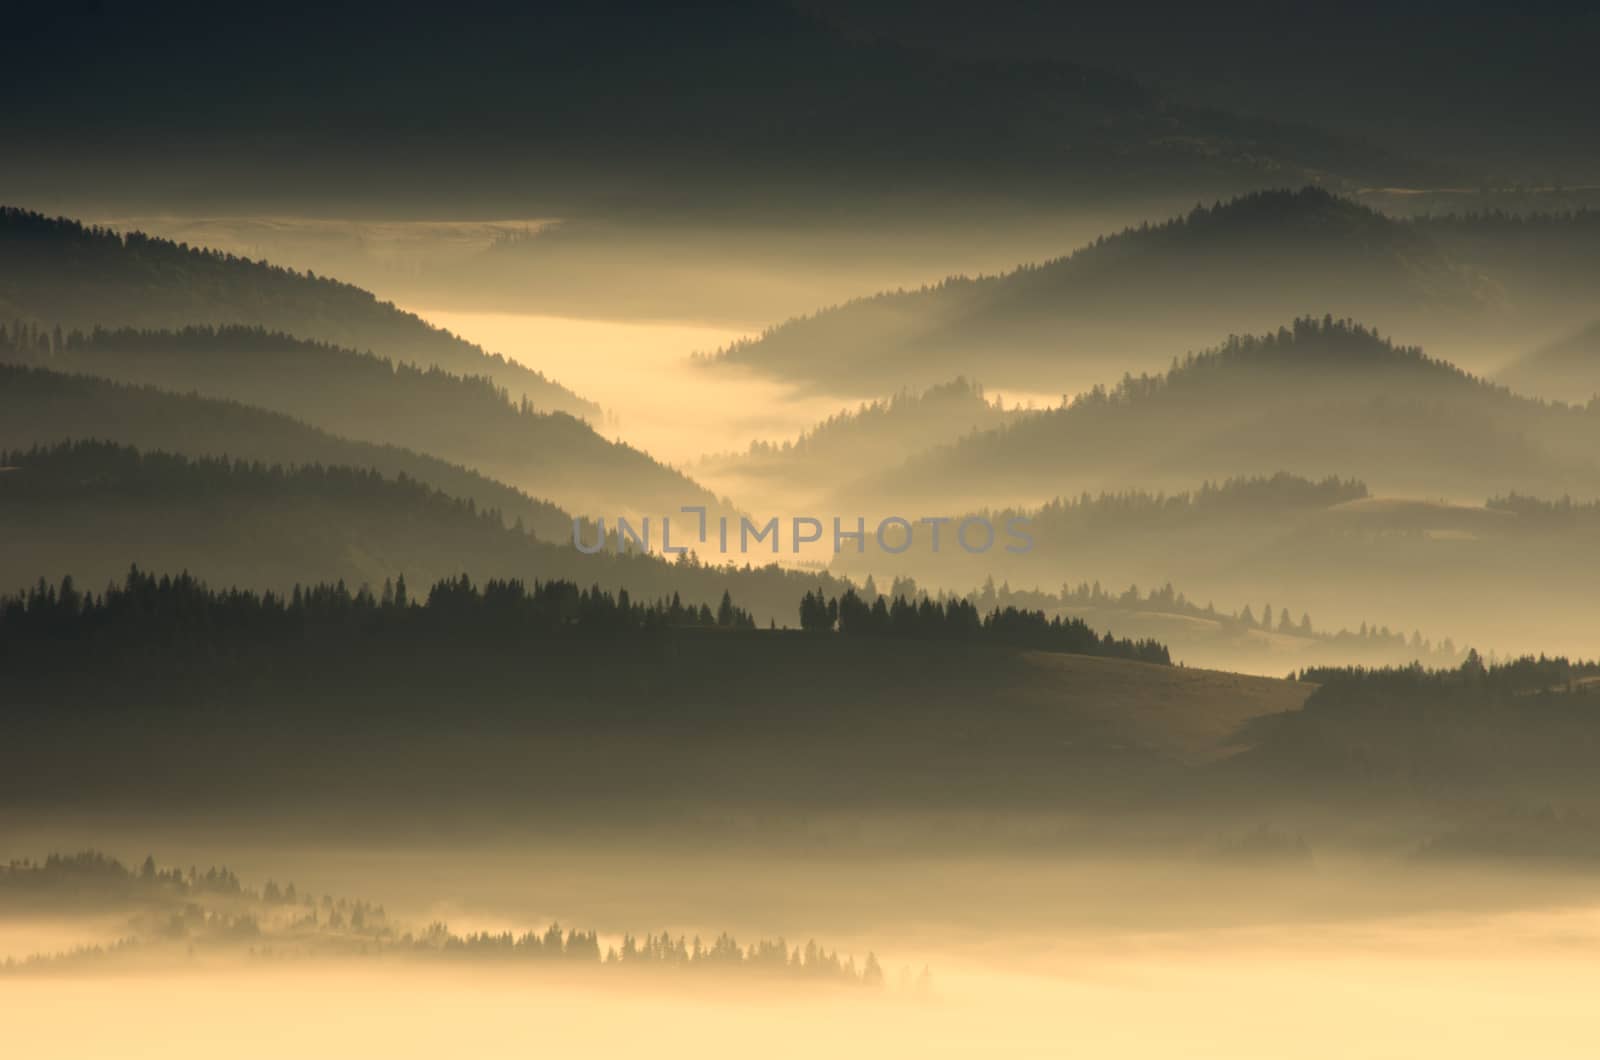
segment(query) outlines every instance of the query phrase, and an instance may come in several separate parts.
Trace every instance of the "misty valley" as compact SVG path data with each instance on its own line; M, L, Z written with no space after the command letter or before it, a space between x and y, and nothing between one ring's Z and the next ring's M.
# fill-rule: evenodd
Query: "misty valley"
M1593 12L1342 10L760 0L704 4L265 5L244 12L166 1L130 7L40 5L9 15L0 180L0 1029L19 1057L598 1057L1592 1058L1600 1046L1587 1006L1600 980L1600 174Z

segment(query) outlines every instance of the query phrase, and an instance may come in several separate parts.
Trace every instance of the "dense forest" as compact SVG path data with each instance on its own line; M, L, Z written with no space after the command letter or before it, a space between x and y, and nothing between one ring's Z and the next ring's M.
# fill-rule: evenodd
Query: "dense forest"
M1416 666L1380 668L1322 667L1301 672L1300 679L1317 685L1302 710L1251 723L1249 737L1254 746L1232 766L1239 776L1266 783L1295 775L1303 786L1300 797L1310 800L1401 799L1416 805L1428 805L1477 825L1494 819L1494 808L1558 807L1589 816L1600 807L1600 789L1595 788L1592 763L1600 732L1600 663L1532 655L1489 664L1472 651L1460 666L1441 670ZM1568 844L1567 855L1589 856L1584 850Z
M209 580L288 592L297 580L377 584L404 574L422 586L466 570L477 576L574 579L666 597L676 593L696 606L715 606L727 586L758 615L759 625L795 623L794 599L820 581L835 598L845 591L835 579L776 568L720 567L626 553L579 554L563 540L548 544L531 541L498 510L447 495L400 474L396 479L344 466L289 466L148 452L109 443L72 442L0 454L0 525L16 547L0 563L0 574L13 588L70 572L90 588L122 577L130 563L157 570L187 569ZM1454 648L1363 621L1360 630L1309 630L1310 617L1287 607L1220 611L1167 588L1110 592L1087 580L1056 593L988 586L962 596L984 613L1008 607L1082 619L1135 640L1164 639L1188 662L1215 658L1193 628L1164 622L1161 616L1186 616L1216 628L1211 637L1233 650L1259 630L1297 639L1297 651L1338 647L1365 661L1431 657ZM1359 484L1271 480L1202 488L1191 499L1116 496L1066 505L1123 541L1139 524L1125 519L1154 506L1184 534L1196 533L1192 505L1232 514L1214 531L1248 544L1278 503L1295 504L1361 493ZM902 578L887 595L919 599L916 583ZM552 510L550 532L570 535L570 519ZM1585 513L1593 507L1540 505L1538 511ZM1300 663L1280 657L1270 663L1274 672ZM861 594L870 602L879 596L869 577ZM1570 524L1551 514L1552 531ZM1540 503L1510 497L1519 507Z
M1474 713L1481 710L1534 710L1561 697L1584 694L1587 689L1600 690L1600 661L1571 660L1565 657L1525 656L1488 664L1474 651L1458 668L1438 669L1416 665L1384 668L1320 667L1302 671L1297 678L1319 686L1305 704L1308 711L1367 713L1377 716L1420 715L1439 712Z
M352 642L429 634L441 652L460 639L508 646L530 638L566 636L603 637L681 628L754 630L756 621L725 590L718 607L685 605L679 596L652 602L635 602L625 589L613 594L563 581L490 580L478 588L465 576L439 581L419 600L412 600L403 576L376 593L365 587L353 591L342 583L297 586L287 595L241 589L215 590L187 574L158 576L135 569L99 594L81 589L69 575L57 586L42 581L24 594L0 598L0 650L19 671L36 665L39 658L63 651L101 656L138 655L155 645L168 652L216 657L262 639L283 646L312 640ZM875 598L870 604L852 589L835 598L808 592L799 603L800 628L812 634L986 641L1010 646L1171 664L1166 647L1152 641L1132 642L1099 635L1082 622L1006 607L981 616L970 602Z
M42 367L246 403L287 414L345 437L402 446L455 462L565 505L613 510L630 504L671 511L680 503L715 503L706 491L632 447L606 440L581 420L561 412L543 412L526 398L517 400L487 377L461 377L432 366L426 369L254 327L210 326L167 331L97 329L50 337L51 354L41 362L36 354L40 337L24 328L0 332L0 354L8 343Z
M242 325L295 334L304 338L380 353L396 360L468 376L487 376L518 400L526 399L539 408L595 418L599 408L539 373L465 341L354 286L331 279L134 232L122 233L12 207L0 207L0 319L15 319L31 327L82 329L95 327L177 329L206 325Z
M976 606L964 599L931 600L925 596L919 600L897 595L891 599L877 594L869 601L852 589L839 598L826 598L820 593L807 593L800 605L800 628L813 633L837 632L846 636L952 639L984 639L1033 649L1125 658L1170 666L1171 660L1167 647L1152 640L1135 641L1098 634L1078 618L1047 617L1043 611L1029 611L1010 606L981 615Z
M386 829L400 807L433 820L462 808L486 822L558 812L567 821L605 819L616 800L650 795L646 816L720 804L833 805L1025 804L1050 792L1137 788L1255 714L1296 704L1305 692L1291 682L1181 671L1158 644L1109 641L1080 625L1002 609L984 620L962 605L917 609L928 620L874 635L870 607L846 595L840 632L760 629L730 593L715 608L552 581L446 579L424 590L399 580L375 590L338 585L302 586L285 594L210 588L192 576L134 572L100 591L71 580L37 586L0 604L0 710L17 739L0 750L0 805L102 798L112 783L141 805L173 806L211 789L217 805L246 806L273 790L288 804L328 799ZM1193 704L1183 731L1164 733L1151 714L1174 700ZM132 791L107 761L135 756L145 782Z
M353 591L342 584L297 586L287 595L238 589L214 590L187 574L155 576L133 568L121 584L108 586L101 594L79 590L69 575L58 587L42 583L24 595L0 598L0 641L14 666L26 666L24 655L50 644L77 652L113 654L161 645L172 651L210 655L259 638L277 641L377 638L426 632L438 638L441 650L449 639L484 638L504 644L532 637L607 636L683 627L751 629L755 622L724 593L719 609L686 607L679 598L646 603L633 601L625 590L614 596L596 587L583 589L570 582L489 581L480 588L465 577L437 582L420 601L412 601L403 576L376 593L364 588Z

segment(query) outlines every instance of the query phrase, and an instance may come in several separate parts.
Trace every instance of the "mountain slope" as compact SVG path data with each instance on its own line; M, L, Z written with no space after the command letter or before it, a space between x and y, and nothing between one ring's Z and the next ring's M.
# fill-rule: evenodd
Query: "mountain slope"
M695 468L697 475L716 482L721 490L745 498L770 494L776 504L795 504L796 496L837 481L841 466L862 474L891 467L931 446L952 441L971 432L1003 425L1023 414L1018 410L1005 410L1000 402L990 402L981 386L962 377L918 392L904 389L890 398L847 409L819 423L792 440L753 442L746 452L705 456Z
M1259 192L1156 225L1126 230L1059 259L992 277L954 277L935 287L882 294L794 320L716 353L711 365L746 368L830 391L853 392L891 378L917 383L961 373L1050 394L1086 386L1091 380L1158 365L1157 352L1192 342L1195 335L1259 329L1313 309L1378 321L1392 328L1430 310L1472 311L1491 298L1472 274L1459 268L1422 232L1322 190Z
M286 415L236 403L40 369L0 364L0 445L13 449L74 438L101 438L192 455L223 455L272 463L340 463L406 473L463 497L472 497L513 514L520 505L501 499L515 490L434 457L392 446L355 442L312 427ZM560 414L545 417L504 406L503 417L510 424L546 425L539 444L554 449L570 438L560 455L535 452L520 464L522 481L539 483L531 492L569 508L574 514L611 517L616 510L648 506L652 514L675 511L682 503L715 503L708 493L633 450L607 442L578 421ZM535 504L524 495L521 505Z
M126 620L128 604L81 618L82 594L34 594L25 610L7 599L0 625L0 716L17 738L0 746L0 800L9 806L72 795L80 804L111 796L103 756L136 757L164 783L115 787L116 802L195 798L221 772L232 778L209 792L205 806L305 798L320 810L381 807L385 816L450 809L479 821L527 820L547 808L569 824L623 809L633 818L689 808L728 810L785 806L1038 810L1075 798L1166 792L1190 770L1227 754L1243 721L1299 706L1313 686L1295 682L1045 651L961 638L867 637L733 629L590 630L498 621L499 600L447 586L422 609L355 601L322 591L279 639L249 638L247 621L268 609L233 606L246 620L200 628L188 617L217 615L201 586L134 584L150 629ZM88 625L118 642L64 679L57 671L70 650L50 633Z
M55 371L89 374L124 382L238 401L281 411L339 435L404 446L476 468L486 474L578 510L674 510L680 503L709 503L706 491L631 447L605 439L585 423L565 413L541 413L526 401L515 403L488 378L462 378L434 368L425 370L278 333L240 327L202 328L157 332L124 329L70 334L51 340L57 351L31 360ZM22 358L30 348L26 334L8 344ZM5 357L6 335L0 335L0 359Z
M20 449L78 438L110 438L137 446L196 456L223 456L272 464L342 465L410 479L487 509L499 510L508 519L521 519L529 530L545 540L570 540L571 517L558 507L471 470L396 446L350 441L282 414L234 403L0 363L0 448Z
M95 589L122 578L133 564L146 570L187 571L212 583L287 592L296 584L343 581L353 588L404 576L417 593L439 580L467 573L476 578L562 579L615 592L625 588L639 601L680 596L688 605L716 607L728 590L763 623L795 624L799 599L813 588L842 592L836 578L769 567L730 569L636 554L582 554L571 546L571 521L558 511L543 517L536 527L544 541L505 524L514 512L455 497L410 477L389 475L358 465L262 462L261 451L289 452L293 425L272 424L284 440L277 446L257 445L250 461L193 457L105 442L67 442L3 451L9 441L0 436L0 559L0 594L71 574L83 587ZM323 457L370 455L321 438L316 449ZM178 433L197 426L193 415L177 424ZM247 432L236 428L229 439L246 444ZM105 434L122 425L111 415L104 423Z
M1580 208L1564 210L1510 212L1499 210L1423 214L1405 223L1439 248L1451 259L1491 277L1496 288L1510 305L1544 327L1561 318L1563 307L1588 306L1600 281L1600 209Z
M1192 355L1163 376L1128 378L1111 391L1097 388L1072 403L931 451L894 470L841 489L843 499L948 515L964 509L1007 504L1035 504L1084 490L1186 488L1191 482L1286 471L1313 478L1353 475L1383 493L1473 500L1510 491L1593 496L1600 492L1600 406L1589 410L1523 399L1349 322L1324 318L1256 337L1236 337L1206 354Z
M925 531L904 552L889 554L869 535L861 552L843 551L829 568L858 580L870 573L883 585L908 577L929 590L965 592L986 582L1036 600L1018 604L1076 615L1121 636L1156 636L1187 662L1283 673L1309 647L1263 636L1309 614L1315 632L1400 633L1414 646L1414 633L1487 652L1593 652L1592 600L1600 593L1600 571L1591 558L1600 533L1600 501L1543 500L1512 493L1466 503L1447 503L1428 493L1370 495L1361 483L1331 479L1318 482L1283 474L1168 492L1125 489L982 513L997 527L1024 518L1032 547L1019 553L996 547L977 555L953 546L949 534L967 516L956 510L937 553ZM1391 644L1372 644L1364 637L1328 644L1321 660L1404 662ZM1257 621L1220 625L1239 637L1219 642L1205 627L1219 623L1210 603L1229 613L1249 603ZM1266 630L1258 624L1269 604L1275 610ZM1172 597L1179 589L1197 609Z
M132 232L124 234L10 207L0 207L0 320L22 319L42 328L179 328L194 325L248 325L377 353L401 362L438 367L457 374L484 376L540 409L596 418L599 408L532 370L473 345L356 287L333 280Z

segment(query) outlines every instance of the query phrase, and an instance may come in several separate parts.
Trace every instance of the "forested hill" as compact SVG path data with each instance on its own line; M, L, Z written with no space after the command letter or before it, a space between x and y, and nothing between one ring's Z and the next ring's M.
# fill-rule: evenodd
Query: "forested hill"
M38 652L78 654L90 646L82 668L130 666L141 673L193 657L258 656L264 639L271 655L289 650L284 638L301 638L306 659L325 660L341 648L386 654L385 641L422 639L443 652L468 641L482 641L495 651L537 638L598 637L594 650L608 651L611 637L676 629L755 630L754 617L725 589L716 607L685 605L679 595L651 600L562 580L491 579L478 587L465 575L439 581L413 599L404 577L385 582L381 594L366 586L353 590L342 583L295 584L290 593L212 588L190 575L157 575L132 568L121 582L87 592L69 575L57 585L42 581L26 593L0 597L0 654L21 672L39 669ZM797 603L801 626L808 635L989 644L1013 648L1128 659L1169 666L1168 651L1157 642L1121 640L1100 635L1079 620L1054 619L1012 607L981 615L969 601L865 600L850 588L839 598L809 592ZM152 650L167 654L166 659L149 659Z
M0 447L24 451L42 443L48 446L73 438L115 437L118 442L196 456L226 456L251 462L338 465L375 470L386 476L404 476L485 509L497 509L546 540L564 541L570 537L570 517L561 509L473 470L403 448L348 440L285 415L235 403L23 367L0 365Z
M1064 493L1113 488L1172 489L1199 481L1287 472L1315 479L1333 475L1361 478L1376 492L1472 500L1512 491L1589 497L1600 490L1600 405L1582 408L1527 400L1349 321L1305 319L1265 335L1235 337L1215 349L1188 357L1162 375L1129 377L1112 389L1097 387L1068 404L932 451L845 491L847 498L943 504L943 515L959 504L974 507L1043 503Z
M248 325L375 353L401 362L438 367L457 374L486 376L536 408L595 418L599 408L539 373L461 339L357 287L328 278L134 232L122 233L12 207L0 207L0 320L19 320L44 330L104 327L172 329L196 325Z
M882 293L794 320L718 352L710 363L739 365L843 393L876 388L885 378L918 385L960 373L977 374L990 384L1024 385L1047 392L1052 384L1152 367L1152 354L1174 342L1192 343L1196 336L1255 329L1311 311L1356 316L1394 329L1432 311L1473 312L1491 305L1495 296L1423 231L1317 187L1260 192L1100 239L1065 257L995 276L955 277L919 290Z
M848 585L828 575L765 567L715 567L689 559L670 563L654 555L606 551L588 556L571 547L571 523L565 514L491 482L473 499L443 493L407 474L409 453L383 451L399 473L320 463L335 446L313 444L309 461L291 461L282 454L301 451L293 422L260 414L260 441L250 459L197 458L103 442L79 441L16 449L0 457L0 522L0 593L71 573L87 588L123 578L129 566L193 573L214 583L286 592L297 582L342 582L354 588L406 576L417 586L466 573L476 578L566 579L645 599L678 596L689 606L716 606L724 591L733 591L762 624L794 625L798 600L812 588L840 594ZM195 424L194 399L159 395L153 411L167 410L180 438ZM204 402L202 410L254 415L254 410ZM501 499L523 502L520 508L501 507ZM523 530L536 529L546 540L536 540Z
M1002 406L987 397L981 385L962 376L920 391L904 389L887 399L874 401L843 411L819 423L790 442L752 442L748 455L753 459L775 458L796 464L833 461L870 459L880 450L907 454L927 444L928 436L957 435L968 430L996 426L1009 418Z
M1331 476L1317 481L1281 472L1270 476L1236 477L1174 492L1127 489L1060 497L1038 506L991 508L981 515L1000 527L1023 519L1033 547L1015 555L998 550L977 554L943 548L935 552L928 534L891 553L870 535L859 552L843 550L831 560L832 570L856 576L889 571L937 586L976 586L988 577L1017 586L1056 587L1087 570L1119 587L1130 581L1148 586L1152 567L1165 568L1162 579L1173 578L1172 570L1194 567L1199 560L1238 564L1249 551L1268 552L1274 539L1327 515L1332 508L1369 497L1365 483ZM954 524L980 514L972 511L955 517ZM1143 568L1129 571L1130 560Z
M1552 855L1590 859L1600 853L1591 824L1597 793L1592 752L1600 732L1600 663L1544 654L1487 663L1474 651L1460 666L1448 669L1323 667L1301 673L1301 679L1319 685L1301 710L1252 723L1243 737L1255 745L1229 765L1232 772L1257 778L1292 778L1298 792L1311 797L1342 789L1344 797L1356 799L1398 794L1407 799L1436 800L1435 805L1481 807L1470 825L1440 838L1424 853L1456 855L1510 853L1556 863ZM1497 794L1515 814L1493 811Z
M116 332L63 341L64 353L44 360L44 365L176 392L238 401L288 414L338 436L401 446L467 466L580 514L609 515L619 511L674 511L682 504L716 505L716 498L692 481L636 449L601 436L586 423L565 413L542 413L526 402L516 403L487 379L459 377L435 368L425 370L249 330L223 329L214 335L203 329L175 334ZM74 437L101 437L195 454L226 454L257 459L364 463L310 452L260 452L249 439L231 437L232 428L258 429L268 422L217 404L182 404L151 390L37 368L27 371L1 365L12 385L0 395L0 407L14 410L11 423L0 423L0 444L15 446ZM204 422L186 436L160 415L185 414ZM30 404L26 393L47 394L51 410Z
M1036 650L1035 639L1074 640L1077 627L1018 627L1015 617L964 631L815 632L738 628L739 595L689 614L649 593L621 595L562 583L446 581L362 592L322 584L277 596L210 589L193 579L138 572L103 591L80 582L41 586L0 606L0 714L16 739L0 742L0 803L17 808L72 795L89 803L115 795L116 805L233 807L274 794L278 805L317 806L319 819L350 810L383 828L443 818L526 823L547 813L569 824L610 819L620 799L639 817L783 805L1038 809L1040 799L1167 789L1186 765L1222 755L1245 719L1298 706L1311 686L1056 650ZM100 764L131 757L154 782L133 784Z
M769 490L780 502L792 499L794 489L821 488L837 482L841 468L849 468L856 475L887 469L932 446L953 441L974 431L996 427L1023 416L1021 408L1006 409L1001 402L989 398L979 383L959 378L922 390L902 390L890 397L841 411L789 441L754 441L745 452L708 455L695 467L695 472L745 500Z

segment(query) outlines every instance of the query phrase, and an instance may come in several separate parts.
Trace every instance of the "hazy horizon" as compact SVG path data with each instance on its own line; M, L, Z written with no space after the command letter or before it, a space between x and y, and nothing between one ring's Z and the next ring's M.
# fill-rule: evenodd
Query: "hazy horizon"
M1600 622L1600 154L1593 139L1595 15L1465 6L1326 10L762 0L691 5L274 3L237 11L168 0L135 8L38 6L10 17L0 89L13 104L0 173L0 1000L12 1051L41 1056L1023 1057L1590 1057L1600 1041L1582 1016L1600 943Z

